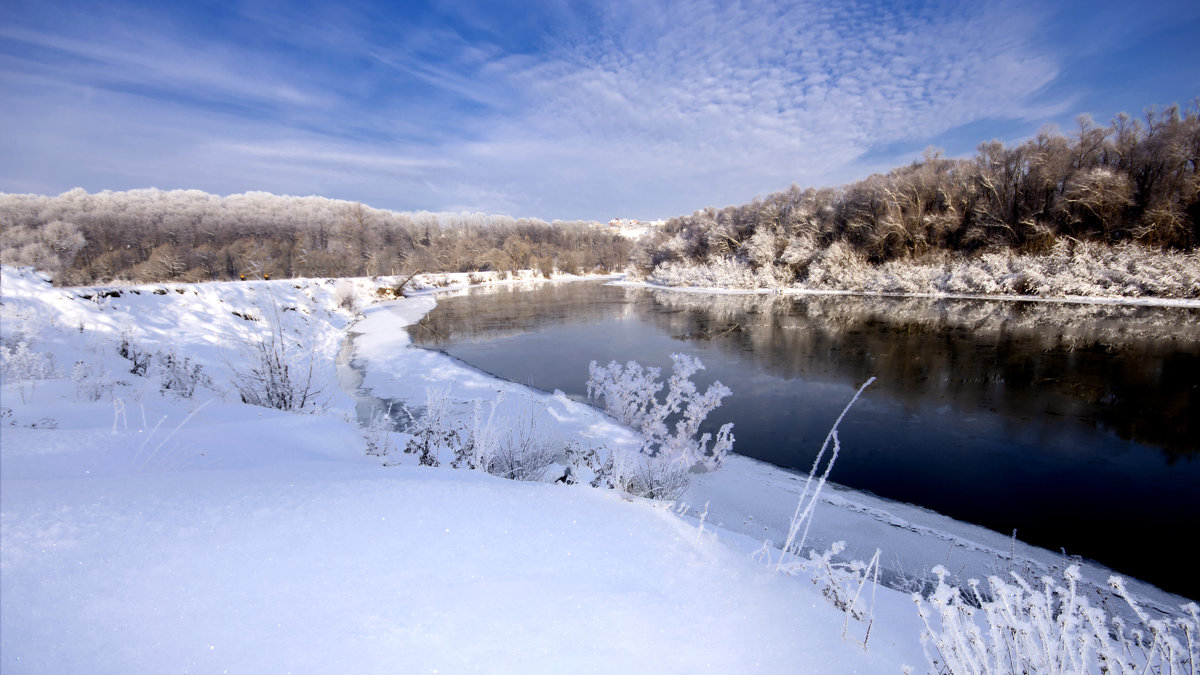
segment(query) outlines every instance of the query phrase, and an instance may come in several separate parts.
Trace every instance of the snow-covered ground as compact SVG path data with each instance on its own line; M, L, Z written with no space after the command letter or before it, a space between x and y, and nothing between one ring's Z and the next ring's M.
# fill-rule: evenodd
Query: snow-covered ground
M773 571L666 507L587 487L507 481L480 472L382 463L366 454L362 432L353 418L354 400L336 387L330 365L353 314L337 308L343 294L334 281L279 281L123 288L116 298L51 287L34 275L3 270L3 347L49 377L24 377L9 369L4 379L0 503L0 669L9 672L789 672L893 672L922 660L911 600L881 591L868 651L843 636L843 617L806 582ZM230 384L232 370L246 365L241 343L277 311L287 336L315 346L324 411L312 415L242 405ZM390 330L433 303L428 297L368 309L358 348L368 355L374 328ZM161 355L172 349L209 378L188 398L162 386ZM563 400L551 412L588 423L598 435L608 423ZM117 353L124 334L128 346L154 355L144 375L130 373L133 361ZM453 364L424 361L429 371L395 371L391 380L428 381ZM466 388L507 387L476 375L459 383Z
M876 589L867 650L859 646L871 617L849 621L808 577L782 574L753 554L765 540L782 543L801 487L800 476L737 456L718 472L696 477L679 505L656 504L585 486L507 481L482 472L417 466L415 457L395 450L383 458L367 455L367 438L355 411L376 400L401 401L418 413L428 390L443 391L460 416L495 403L499 417L534 414L547 437L615 448L636 446L634 435L585 404L490 377L443 354L410 348L403 328L434 307L433 294L366 306L382 282L306 280L128 287L106 290L54 289L33 273L3 270L0 334L6 358L0 433L0 667L5 672L899 672L904 663L924 670L920 621L908 592ZM866 560L880 547L885 570L904 570L919 578L935 563L965 577L1004 571L1009 539L917 509L827 486L817 507L810 544L846 540L850 556ZM318 410L285 412L241 404L232 375L254 361L245 344L264 334L273 319L280 325L298 365L315 365ZM1062 561L1018 544L1013 566L1041 570ZM168 376L171 352L197 385L191 396ZM1149 603L1174 609L1182 600L1139 586ZM428 288L467 284L463 276L423 281ZM1084 578L1103 584L1105 571L1085 568ZM143 375L129 372L145 354L152 355ZM407 435L384 433L396 445Z

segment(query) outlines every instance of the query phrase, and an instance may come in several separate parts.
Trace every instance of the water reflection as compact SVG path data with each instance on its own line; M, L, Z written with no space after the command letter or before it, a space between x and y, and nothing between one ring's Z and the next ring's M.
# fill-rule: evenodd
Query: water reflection
M1053 418L1065 415L1084 419L1096 427L1115 431L1121 438L1161 448L1171 456L1196 454L1200 430L1197 384L1200 380L1200 311L1190 309L988 301L853 297L704 296L659 291L652 294L655 311L648 316L663 330L680 340L708 342L724 351L753 354L763 367L786 379L834 372L855 382L878 376L877 387L912 410L948 402L961 410L984 410L1028 424L1037 419L1053 425Z
M524 334L543 326L564 323L581 324L596 323L628 315L634 311L628 300L627 293L615 287L601 286L591 282L550 284L524 283L477 287L439 294L439 308L408 329L415 342L434 347L451 343L492 340ZM468 298L479 307L464 312L456 311L455 300Z
M857 387L871 375L879 378L841 428L843 450L832 478L842 484L927 508L1005 533L1018 529L1023 540L1055 550L1062 548L1192 597L1200 596L1200 582L1187 566L1200 464L1196 457L1200 441L1200 310L1116 306L834 296L720 296L576 283L536 288L492 287L442 299L424 322L409 328L415 344L437 348L503 378L583 397L588 361L629 360L669 368L668 353L681 350L699 356L709 369L702 375L723 381L734 393L709 417L710 431L727 421L735 422L735 452L806 472L831 423ZM1162 556L1149 560L1141 546L1152 541Z
M883 391L910 411L948 404L960 410L985 410L1023 424L1055 424L1056 417L1069 416L1128 440L1160 448L1172 458L1197 454L1200 419L1200 309L938 299L843 296L710 295L586 284L525 285L478 288L454 294L460 297L470 293L487 311L475 307L464 317L443 297L440 308L411 330L417 344L435 347L516 337L557 324L587 325L628 318L635 313L676 340L695 343L750 360L763 370L783 379L834 379L857 383L876 375L875 391Z

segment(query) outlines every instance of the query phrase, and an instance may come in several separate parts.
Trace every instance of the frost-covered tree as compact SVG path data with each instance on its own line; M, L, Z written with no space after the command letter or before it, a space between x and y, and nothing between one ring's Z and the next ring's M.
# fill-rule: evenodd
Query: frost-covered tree
M636 274L662 281L688 277L681 267L712 269L734 263L760 270L772 264L789 268L789 275L804 284L813 271L838 273L818 261L859 260L875 269L880 279L889 275L879 269L896 261L933 266L1003 251L1029 256L1049 254L1061 245L1086 241L1109 246L1135 244L1191 253L1200 242L1200 102L1183 109L1176 106L1146 112L1143 120L1120 114L1105 128L1081 117L1078 130L1069 136L1048 128L1022 144L1007 145L996 140L979 144L975 157L950 160L933 148L913 163L842 187L802 190L796 186L744 205L704 209L668 221L659 232L639 243L630 261ZM743 277L751 288L762 284L757 276ZM857 280L859 270L849 270L843 276Z
M86 245L86 240L76 225L58 219L42 225L36 223L4 226L0 240L0 259L5 265L34 267L56 278L61 277L73 264L77 255Z
M3 229L3 259L6 264L31 265L55 273L56 283L87 283L122 278L150 281L177 279L193 281L239 277L244 274L327 276L399 275L418 270L429 272L497 270L506 265L532 266L534 260L548 260L547 267L617 270L627 263L630 242L590 222L519 219L475 213L394 212L322 197L293 197L254 192L222 197L197 191L136 190L90 194L78 188L58 196L0 195L0 225ZM512 262L494 252L511 251Z
M685 468L697 466L710 470L718 469L733 444L732 423L727 423L720 428L715 439L707 432L697 437L700 428L707 416L732 391L716 380L702 394L690 378L705 367L699 359L681 354L672 354L673 368L664 400L658 397L664 386L659 380L661 369L655 367L645 368L633 360L623 366L614 361L601 368L594 360L589 366L588 395L591 400L603 401L606 412L625 424L639 431L642 437L642 453Z
M0 373L5 381L16 383L22 403L28 403L39 381L58 376L50 353L34 352L26 341L21 341L12 347L0 345Z

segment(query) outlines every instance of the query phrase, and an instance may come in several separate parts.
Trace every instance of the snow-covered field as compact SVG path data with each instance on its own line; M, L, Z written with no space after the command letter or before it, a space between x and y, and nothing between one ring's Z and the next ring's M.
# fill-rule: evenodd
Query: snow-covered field
M500 417L533 410L551 439L632 448L633 433L579 402L497 380L439 353L406 348L402 328L435 306L432 294L366 307L379 282L308 280L130 287L106 290L54 289L33 273L3 269L0 333L5 357L0 446L0 668L5 672L899 672L904 664L924 669L920 621L909 593L865 586L875 602L861 620L849 619L821 593L831 589L820 579L780 573L753 554L765 539L782 543L801 486L798 476L735 456L718 472L698 477L680 503L667 506L585 486L509 481L476 471L417 466L413 454L367 455L368 440L402 444L407 435L362 428L355 409L375 400L400 400L418 414L429 388L442 391L460 416L493 402ZM876 547L908 569L940 564L964 575L993 574L1010 548L1006 539L937 516L827 486L816 512L811 540L821 546L847 538L852 556L868 559ZM295 373L312 368L316 404L299 413L242 404L234 382L255 360L251 345L276 321ZM1139 586L1150 603L1171 609L1181 600ZM1055 563L1019 546L1016 551L1034 571ZM1084 569L1084 577L1103 583L1103 570ZM427 285L466 284L465 276Z
M793 672L895 672L922 659L910 600L899 594L884 594L867 652L842 635L844 617L805 582L775 573L668 508L586 487L508 481L473 471L391 464L367 455L351 397L337 389L330 367L353 315L339 308L336 282L282 281L123 288L120 297L82 298L80 289L53 289L34 275L3 271L3 342L11 359L22 342L29 367L45 366L44 377L19 377L10 369L4 378L0 518L0 665L4 672ZM311 415L242 405L231 386L231 370L245 364L240 344L260 323L233 314L263 319L278 307L285 333L316 347L324 411ZM159 355L173 349L210 379L187 398L163 386ZM144 375L129 373L133 362L117 353L123 334L134 349L154 354ZM428 298L400 302L404 314L432 304ZM419 380L428 373L405 372L394 378ZM388 312L371 309L364 327Z

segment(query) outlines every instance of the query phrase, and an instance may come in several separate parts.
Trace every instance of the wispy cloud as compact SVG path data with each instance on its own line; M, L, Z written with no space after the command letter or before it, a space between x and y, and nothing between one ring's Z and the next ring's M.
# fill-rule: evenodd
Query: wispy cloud
M37 61L22 59L24 68L59 80L103 88L128 90L134 87L150 96L169 98L184 94L224 101L265 104L275 107L320 105L330 102L324 96L250 67L235 54L220 54L204 48L183 46L172 40L156 35L153 29L122 26L100 34L105 38L66 36L42 31L0 26L0 39L39 53L53 55Z
M1073 112L1071 106L1092 83L1062 86L1068 56L1047 35L1063 29L1063 15L1020 0L982 5L935 0L923 3L673 0L527 4L518 11L468 0L397 10L391 4L318 4L301 9L259 1L221 12L186 6L187 17L113 2L102 6L65 0L55 5L18 3L0 12L0 124L10 131L0 143L0 189L126 188L152 185L236 192L248 189L327 194L393 208L466 209L551 217L669 216L705 206L742 202L790 183L836 185L909 158L925 144L955 128L1000 120L1022 130Z
M398 156L394 152L376 153L348 151L341 147L325 148L314 145L311 140L270 144L250 143L235 143L221 144L213 148L215 152L251 158L303 165L333 166L390 172L411 173L432 169L453 167L458 164L451 159L421 158Z

